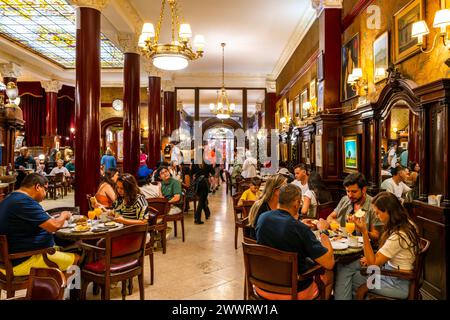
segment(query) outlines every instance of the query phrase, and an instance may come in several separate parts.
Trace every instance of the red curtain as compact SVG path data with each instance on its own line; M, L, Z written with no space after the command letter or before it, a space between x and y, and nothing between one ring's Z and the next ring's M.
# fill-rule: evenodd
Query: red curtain
M41 97L36 97L29 95L22 95L21 98L20 107L22 110L25 123L25 140L27 146L42 146L42 137L45 133L45 123L46 101L45 96Z
M58 128L57 132L62 138L60 139L65 140L66 137L70 137L70 128L74 126L74 101L70 99L66 96L57 99L57 128Z

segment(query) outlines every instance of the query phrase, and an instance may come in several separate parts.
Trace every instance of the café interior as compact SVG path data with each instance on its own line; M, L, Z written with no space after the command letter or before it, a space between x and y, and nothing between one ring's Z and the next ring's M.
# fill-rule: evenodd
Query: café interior
M408 274L397 271L408 282L406 299L446 300L450 281L450 240L450 38L450 0L246 0L212 1L190 0L0 0L0 217L8 211L1 204L21 188L21 181L36 172L47 178L46 195L40 205L50 216L59 217L64 210L84 221L100 222L102 214L91 201L106 173L103 155L113 156L119 175L127 173L136 178L143 163L155 174L161 165L179 167L182 187L181 212L171 216L168 200L147 199L147 211L157 218L147 224L106 228L84 232L64 227L53 234L64 243L76 243L85 262L80 263L81 290L70 290L70 272L54 267L33 269L28 276L15 276L11 262L18 253L8 252L8 235L0 235L0 299L42 299L31 290L39 278L57 278L57 285L45 296L55 299L241 300L254 299L305 299L296 282L311 278L316 292L311 299L337 299L335 286L327 296L323 268L318 263L311 273L292 276L300 267L285 258L295 253L276 250L245 234L253 201L237 202L254 181L237 170L240 155L248 161L247 151L256 145L256 167L262 190L269 180L263 169L277 164L279 171L295 180L297 166L301 164L308 175L319 174L332 199L318 203L315 215L303 223L321 239L320 220L326 219L348 193L344 184L349 175L360 173L365 176L367 196L375 197L386 190L381 184L391 176L390 169L420 167L415 180L404 180L413 192L400 203L420 236L420 249ZM189 190L196 178L185 179L184 166L193 171L191 162L173 163L176 148L185 160L200 151L223 155L207 182L214 185L205 198ZM361 244L342 250L334 246L334 281L338 281L339 264L357 261L367 253L361 236ZM113 246L116 240L132 235L140 239L126 254ZM52 174L59 161L75 164L64 174ZM200 223L193 212L206 204L211 213ZM14 164L24 152L36 161L20 167ZM239 130L257 132L256 139L238 137ZM262 150L273 157L270 165L258 159ZM359 287L356 298L372 296ZM104 258L103 270L98 269L99 250ZM114 258L120 255L133 262L123 263ZM273 269L286 274L275 277Z

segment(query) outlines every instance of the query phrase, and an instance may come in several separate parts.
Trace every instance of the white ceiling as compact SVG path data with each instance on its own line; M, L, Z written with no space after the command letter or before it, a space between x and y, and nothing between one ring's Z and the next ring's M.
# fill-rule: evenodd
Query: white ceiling
M310 0L180 0L182 17L191 24L193 34L203 34L207 41L204 58L190 63L189 67L182 71L164 75L165 78L175 80L175 86L221 86L221 42L226 42L225 59L226 86L265 87L265 80L274 80L287 62L316 17L316 11L312 8ZM102 11L102 32L117 44L117 32L138 32L143 22L153 22L156 27L162 0L111 0L110 4ZM17 46L8 44L0 39L0 61L12 61L18 57L16 62L23 66L23 75L19 80L33 80L56 79L68 84L75 84L75 73L71 70L66 70L42 62L43 59ZM102 70L102 86L123 86L123 71ZM168 25L162 25L162 40L169 40L170 29ZM147 76L142 59L141 86L146 86ZM166 8L165 18L167 24L169 13Z

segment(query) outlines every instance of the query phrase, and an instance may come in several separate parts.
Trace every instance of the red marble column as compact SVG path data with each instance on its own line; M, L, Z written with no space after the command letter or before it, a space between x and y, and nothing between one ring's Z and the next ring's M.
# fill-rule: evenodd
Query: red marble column
M175 129L178 129L179 125L176 121L178 117L177 118L177 113L175 99L175 92L171 91L165 91L164 94L164 100L165 118L164 129L165 135L166 135L170 136Z
M76 174L77 178L75 193L75 205L80 207L80 212L85 215L88 210L88 204L86 198L87 194L95 194L97 189L100 178L100 127L99 123L100 107L100 11L92 8L82 7L77 10L76 58L75 119L75 126L76 130L75 143Z
M324 8L319 17L319 47L323 54L323 71L324 81L323 83L324 89L319 91L319 94L323 94L324 110L331 108L337 108L341 107L340 102L340 62L335 59L341 56L341 30L339 26L341 22L341 15L342 9L336 8Z
M123 144L124 157L123 162L123 171L132 174L136 176L139 166L140 142L140 120L139 116L140 94L140 56L136 53L124 53L124 100L123 127L124 129Z
M156 164L161 161L161 93L161 78L159 77L149 76L148 97L148 121L149 127L148 148L149 152L148 157L148 166L151 168L156 167Z

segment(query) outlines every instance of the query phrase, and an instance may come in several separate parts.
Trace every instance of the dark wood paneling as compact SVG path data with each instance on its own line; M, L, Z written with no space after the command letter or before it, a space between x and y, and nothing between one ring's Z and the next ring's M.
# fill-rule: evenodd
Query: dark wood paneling
M341 28L343 33L350 25L352 25L357 16L364 10L372 3L375 1L373 0L359 0L357 4L353 7L350 13L344 17Z

